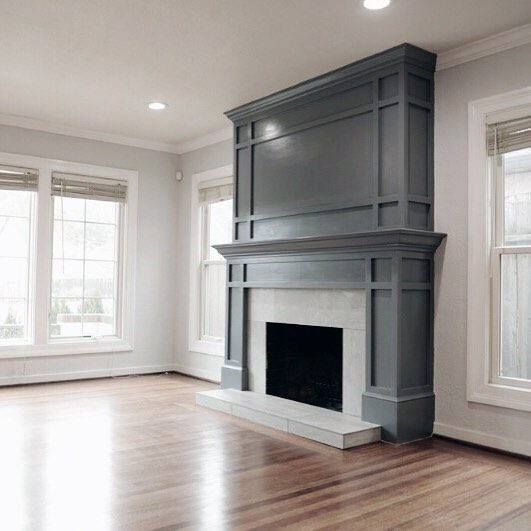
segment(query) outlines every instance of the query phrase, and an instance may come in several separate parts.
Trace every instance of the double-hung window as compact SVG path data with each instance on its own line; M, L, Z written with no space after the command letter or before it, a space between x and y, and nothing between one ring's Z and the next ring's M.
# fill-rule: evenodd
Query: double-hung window
M492 187L492 240L491 257L492 279L492 313L491 378L493 383L531 389L531 117L488 125L488 150Z
M226 168L194 175L192 197L192 253L191 276L190 325L190 350L208 354L223 354L224 346L226 309L226 261L213 246L232 242L232 219L233 213L232 176L218 177L232 171Z
M137 172L19 155L0 153L0 358L12 357L126 351L133 349L134 274L136 231Z

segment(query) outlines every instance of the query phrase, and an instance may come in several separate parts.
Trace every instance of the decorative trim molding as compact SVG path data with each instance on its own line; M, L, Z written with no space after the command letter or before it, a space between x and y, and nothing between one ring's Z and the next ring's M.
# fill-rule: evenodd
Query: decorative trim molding
M0 125L16 127L84 139L164 152L177 154L181 155L225 140L232 139L233 131L232 127L228 127L202 135L180 143L167 143L154 141L98 131L74 127L26 117L0 113Z
M176 144L176 154L182 154L194 151L223 141L232 139L233 135L233 130L232 125L219 130L211 132L201 136Z
M178 148L176 144L165 143L130 137L115 134L68 126L31 118L20 116L4 114L0 114L0 125L10 126L68 136L85 139L134 147L152 150L179 154Z
M404 248L415 248L413 250L434 251L446 235L442 233L411 229L388 229L375 231L332 236L308 237L301 238L243 242L214 246L224 257L233 258L260 256L274 254L297 254L303 252L346 252L356 250L364 251L373 250L389 250L397 247Z
M454 439L500 450L519 454L527 456L531 456L531 443L527 440L512 439L507 437L502 437L489 434L481 431L468 429L450 425L439 422L434 422L434 434Z
M493 35L489 36L449 50L438 53L436 70L439 71L484 57L517 47L531 43L531 23Z
M166 372L174 372L173 364L167 364L165 365L139 366L120 368L111 368L55 373L31 374L0 377L0 386L5 386L38 383L47 383L87 379L115 377L120 376L137 375L154 374Z
M197 378L211 382L216 383L220 383L221 379L221 362L219 370L213 370L203 369L177 364L174 365L173 370L175 373L186 376Z

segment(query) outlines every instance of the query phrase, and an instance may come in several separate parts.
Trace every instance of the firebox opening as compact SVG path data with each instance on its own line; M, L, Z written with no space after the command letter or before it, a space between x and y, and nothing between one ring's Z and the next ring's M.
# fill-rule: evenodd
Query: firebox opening
M272 395L308 404L339 411L342 411L343 333L342 328L299 325L267 322L266 327L266 345L267 357L266 380L266 393Z

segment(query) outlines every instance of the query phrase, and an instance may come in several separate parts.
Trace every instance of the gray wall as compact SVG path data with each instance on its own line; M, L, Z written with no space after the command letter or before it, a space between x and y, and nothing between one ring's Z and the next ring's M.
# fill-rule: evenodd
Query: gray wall
M505 439L525 441L528 446L531 439L531 413L466 402L466 324L467 302L467 160L467 106L470 101L526 87L531 86L531 45L527 45L436 73L435 122L435 229L449 235L438 251L436 279L435 332L435 359L436 431L450 433L479 443L496 445Z
M185 178L178 186L178 212L176 241L178 248L178 255L176 275L177 283L177 314L175 332L175 366L178 371L204 378L219 381L223 357L219 356L190 352L188 348L189 305L190 251L191 189L191 178L193 174L227 165L233 162L232 140L228 140L191 152L181 155L181 167Z
M24 359L0 359L0 384L18 381L49 380L78 376L84 377L135 372L145 372L170 369L173 365L174 351L174 330L176 318L176 268L178 256L175 234L178 223L178 187L174 176L181 163L177 155L13 127L0 126L0 151L134 170L139 172L138 232L135 314L135 351L127 353L65 356Z

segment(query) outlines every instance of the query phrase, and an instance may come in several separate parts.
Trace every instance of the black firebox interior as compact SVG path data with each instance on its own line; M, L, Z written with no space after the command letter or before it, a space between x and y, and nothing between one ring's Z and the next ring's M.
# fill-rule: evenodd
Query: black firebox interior
M267 362L266 377L266 393L272 395L329 409L342 411L342 356L343 330L340 328L273 323L268 322L266 329Z

